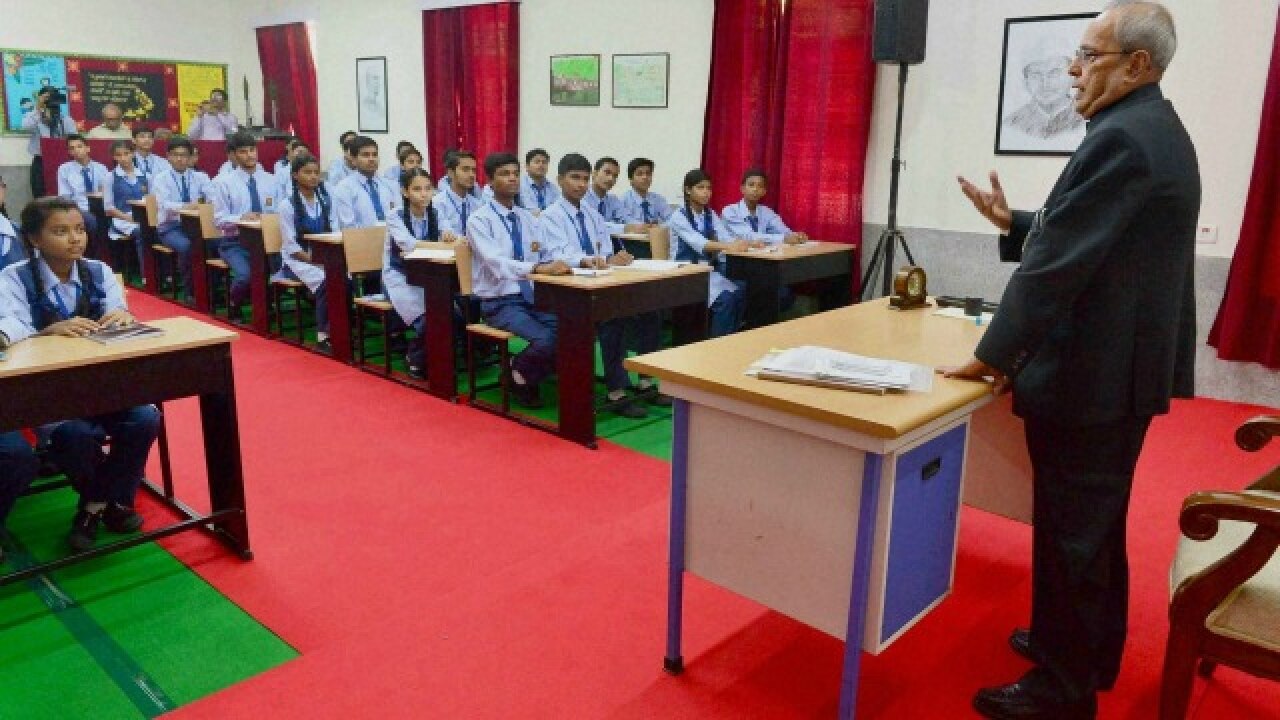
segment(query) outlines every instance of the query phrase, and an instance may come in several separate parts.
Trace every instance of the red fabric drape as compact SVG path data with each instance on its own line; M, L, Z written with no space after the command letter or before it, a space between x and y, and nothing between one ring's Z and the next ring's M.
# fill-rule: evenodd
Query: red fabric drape
M518 151L519 61L519 3L498 3L493 4L423 11L423 26L425 80L424 87L427 116L428 161L433 175L438 178L444 173L443 154L449 148L467 149L475 153L482 167L484 155L494 151Z
M1270 368L1280 369L1280 163L1276 162L1280 155L1280 20L1278 18L1276 36L1264 100L1254 168L1239 240L1232 263L1225 294L1209 337L1209 343L1217 348L1219 357L1229 360L1261 363Z
M779 210L788 224L819 239L858 243L862 233L862 189L875 71L871 56L874 0L717 0L712 68L702 163L713 179L714 205L717 209L738 199L741 174L747 167L762 166L771 177L769 204Z
M304 141L313 154L319 154L318 95L316 73L305 23L288 24L256 28L257 44L264 85L264 97L261 110L265 125L275 123L276 129L286 130L293 127L293 133Z

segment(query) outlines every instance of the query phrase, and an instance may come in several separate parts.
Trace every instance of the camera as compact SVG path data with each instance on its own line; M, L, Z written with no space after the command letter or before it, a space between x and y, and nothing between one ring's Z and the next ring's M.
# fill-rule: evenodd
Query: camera
M67 96L65 90L61 88L51 87L46 87L41 89L37 96L46 96L46 107L60 106L67 102Z

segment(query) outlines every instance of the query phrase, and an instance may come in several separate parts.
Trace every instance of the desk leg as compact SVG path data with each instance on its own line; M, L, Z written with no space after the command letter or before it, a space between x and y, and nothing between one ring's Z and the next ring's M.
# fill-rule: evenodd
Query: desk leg
M220 369L226 376L226 386L223 392L200 395L200 405L205 455L211 505L213 512L231 509L241 511L214 522L214 529L226 544L238 552L243 559L251 559L252 555L249 542L237 410L229 347L228 357Z
M350 293L343 246L329 246L324 249L323 265L325 270L330 329L330 341L334 359L349 364L353 359L353 348L351 328L351 314ZM321 244L313 243L313 252Z
M860 499L848 622L838 718L851 720L855 717L857 690L867 610L871 568L883 462L883 456L867 452L865 457Z
M241 242L247 247L250 257L250 282L251 326L256 333L263 336L270 336L268 290L268 260L265 250L264 239L260 231L241 231Z
M557 368L559 387L559 432L563 437L591 448L596 448L594 404L594 362L595 328L586 308L575 305L558 314Z
M142 247L142 268L144 289L149 292L159 297L161 293L159 276L155 254L151 246L158 241L154 234L154 230L144 224L140 224L139 233L139 243Z
M202 313L209 313L211 308L208 267L206 263L209 258L207 246L208 241L204 239L197 226L193 227L183 224L191 243L191 250L189 254L190 269L189 274L191 285L190 291L194 299L195 309Z
M435 396L452 402L457 400L457 385L453 336L453 292L451 279L431 276L423 288L424 296L425 319L424 336L420 341L425 344L425 358L429 392Z
M700 341L707 338L708 330L708 313L706 301L695 304L682 306L672 309L673 347Z
M826 311L848 306L853 303L853 288L855 280L852 274L841 274L821 281L818 298L820 309Z
M669 538L668 601L667 643L663 666L666 672L676 675L683 671L683 661L681 649L682 625L683 584L685 548L687 487L689 402L676 398L673 409L674 426L672 458L671 502Z

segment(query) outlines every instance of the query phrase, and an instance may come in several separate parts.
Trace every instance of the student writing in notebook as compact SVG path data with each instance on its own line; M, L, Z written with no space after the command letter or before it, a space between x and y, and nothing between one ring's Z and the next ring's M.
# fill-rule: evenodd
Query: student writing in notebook
M447 182L442 190L432 199L442 228L459 236L467 235L469 218L486 204L474 192L476 182L477 164L474 154L465 150L455 150L448 158L446 165L447 169Z
M222 175L214 181L211 192L214 209L214 222L222 234L218 247L219 257L228 264L232 278L229 302L233 321L240 318L240 307L248 297L249 287L250 263L248 249L240 244L238 221L259 221L262 214L277 212L274 179L258 163L257 140L248 132L235 132L228 142L228 148L236 164L234 169Z
M559 195L558 187L547 178L550 164L550 157L546 150L538 147L525 154L526 172L521 181L521 190L518 199L519 204L527 209L536 217L554 204Z
M655 226L666 222L672 210L664 197L651 190L655 165L652 160L645 158L636 158L629 162L627 169L631 188L622 196L622 214L627 224Z
M192 297L190 250L193 242L204 242L203 238L189 238L183 228L179 212L185 209L194 209L197 203L208 198L210 181L207 175L192 169L194 146L186 137L177 136L170 140L167 147L168 170L155 177L152 188L156 198L158 214L157 221L157 230L161 244L174 251L179 278L188 299Z
M708 205L711 198L711 178L701 169L695 169L686 174L683 184L684 204L672 214L669 222L672 238L670 251L672 260L697 263L707 263L712 265L709 296L711 321L710 334L714 337L730 334L741 327L744 307L743 289L723 274L725 260L720 251L731 250L739 251L754 247L763 247L765 243L735 237L721 219Z
M620 172L620 165L616 159L606 156L596 161L585 201L602 216L611 235L623 232L626 221L622 204L618 197L611 192Z
M112 242L112 258L118 267L124 268L124 253L133 250L136 254L139 269L143 266L143 256L144 252L139 225L133 221L131 201L143 199L150 191L146 176L134 166L134 146L130 140L114 140L111 146L112 157L116 164L112 171L109 197L111 202L106 205L106 214L111 219L108 235Z
M768 180L764 171L758 168L751 168L744 173L741 186L742 198L739 202L723 208L722 215L725 224L735 236L759 240L772 245L787 244L802 244L809 239L805 233L792 231L773 210L760 202L768 191Z
M98 230L96 217L89 210L87 194L97 192L109 193L111 182L110 173L105 166L91 159L89 143L79 134L71 134L66 139L68 152L72 159L62 164L57 170L57 189L58 195L73 201L83 213L87 231L92 235Z
M334 230L339 231L346 228L370 227L387 222L388 217L396 212L401 203L399 188L394 186L378 173L379 161L379 149L375 140L366 136L359 136L348 143L355 162L355 172L348 174L332 191L334 202Z
M281 274L285 278L303 282L314 300L317 349L326 353L332 352L329 337L328 307L324 269L315 263L309 251L303 249L300 240L306 235L333 232L332 215L333 203L321 178L321 168L318 160L309 154L294 158L291 167L290 194L279 205L281 240L281 252L283 263Z
M80 338L100 329L131 324L134 320L126 308L121 288L107 264L83 258L87 239L82 213L75 204L56 196L33 201L22 211L21 230L34 251L32 259L10 266L0 273L0 348L38 334ZM150 404L126 410L57 423L51 430L50 458L65 471L81 497L68 539L70 546L79 552L94 545L100 525L115 533L135 532L143 522L132 506L159 423L159 412ZM104 434L111 438L110 450L104 457L100 437Z
M526 407L541 407L539 384L554 371L557 331L557 321L555 315L534 309L531 276L536 274L571 275L572 269L565 259L566 249L549 241L529 211L517 205L516 200L520 190L520 161L514 154L494 153L485 158L485 166L494 194L467 222L467 234L473 250L473 294L480 299L481 312L488 324L516 334L528 342L528 346L512 359L510 385L515 400Z

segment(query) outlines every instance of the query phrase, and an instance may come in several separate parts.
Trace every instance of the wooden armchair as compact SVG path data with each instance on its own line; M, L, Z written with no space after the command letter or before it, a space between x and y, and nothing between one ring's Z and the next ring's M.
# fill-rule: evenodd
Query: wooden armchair
M1280 556L1275 552L1280 544L1280 465L1241 492L1200 492L1185 499L1180 517L1181 538L1171 572L1170 631L1164 660L1160 720L1182 720L1186 713L1197 668L1201 677L1209 677L1219 662L1263 678L1280 680ZM1260 416L1245 423L1236 431L1236 445L1249 452L1258 451L1280 432L1280 416Z

